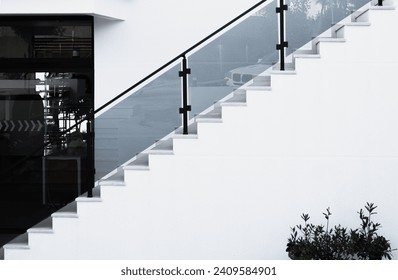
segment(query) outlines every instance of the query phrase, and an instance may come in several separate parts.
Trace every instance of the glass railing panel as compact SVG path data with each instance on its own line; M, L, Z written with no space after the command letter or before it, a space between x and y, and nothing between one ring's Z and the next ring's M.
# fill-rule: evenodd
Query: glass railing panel
M287 54L290 54L307 43L312 39L320 35L334 25L342 20L361 7L370 2L369 0L318 0L314 1L308 0L287 0L286 3L289 8L286 14L286 35L289 45L287 49ZM326 34L326 36L331 36L331 34Z
M214 103L263 72L278 61L278 53L275 48L278 38L278 28L277 16L275 12L276 5L276 1L268 1L262 9L256 11L237 25L210 43L189 56L188 60L191 71L189 78L189 89L190 103L192 107L191 117L201 112Z
M104 176L168 134L181 125L181 118L179 114L179 107L181 107L181 82L178 74L180 66L178 65L168 70L153 81L138 91L131 94L127 98L113 106L95 119L95 154L96 176L97 180Z

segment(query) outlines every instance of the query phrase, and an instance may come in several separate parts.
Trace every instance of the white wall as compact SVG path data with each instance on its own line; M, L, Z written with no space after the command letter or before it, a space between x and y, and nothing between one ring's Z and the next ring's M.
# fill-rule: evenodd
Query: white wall
M173 155L149 155L149 170L126 170L124 176L125 186L117 186L104 182L101 188L101 200L77 199L77 218L56 218L53 222L53 233L29 234L29 249L19 250L5 248L5 259L253 259L288 259L285 249L291 226L298 224L302 213L309 213L314 224L324 223L322 212L331 207L331 223L353 228L360 225L357 212L367 202L373 202L379 206L375 220L384 225L380 233L390 239L393 248L398 248L398 225L397 214L398 180L398 99L396 93L396 75L398 67L398 34L392 27L398 24L398 11L371 11L371 26L345 28L347 43L324 43L320 46L321 58L296 60L297 74L291 75L271 74L272 91L248 89L246 106L222 106L222 123L198 123L198 138L174 138ZM390 40L390 51L380 51L385 44L386 35Z

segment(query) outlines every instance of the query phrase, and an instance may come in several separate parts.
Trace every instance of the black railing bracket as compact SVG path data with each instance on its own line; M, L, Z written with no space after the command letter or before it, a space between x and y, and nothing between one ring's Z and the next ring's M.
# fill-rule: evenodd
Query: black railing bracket
M280 70L283 71L285 70L285 48L289 47L288 46L288 42L285 39L285 13L288 9L288 5L284 4L284 0L279 0L279 7L276 8L276 13L280 14L279 15L279 42L276 46L276 49L279 50L280 54Z
M191 70L188 66L187 59L185 55L184 54L182 61L182 67L180 72L179 70L179 75L182 79L182 106L183 107L179 108L179 113L183 115L183 121L182 119L183 127L183 134L188 134L188 121L189 119L188 112L191 111L191 107L188 103L188 75L191 74Z

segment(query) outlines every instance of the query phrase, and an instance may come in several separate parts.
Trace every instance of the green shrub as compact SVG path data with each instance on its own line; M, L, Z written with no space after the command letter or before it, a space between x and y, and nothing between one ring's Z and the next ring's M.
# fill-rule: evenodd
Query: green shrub
M308 222L310 218L309 214L304 214L300 217L304 220L304 225L297 225L291 229L291 235L288 241L286 250L290 258L296 260L370 260L391 259L392 253L390 242L385 237L378 235L377 231L382 226L372 220L372 216L376 214L375 209L378 207L371 203L367 203L365 207L366 212L362 209L358 212L361 223L360 227L354 230L345 228L339 225L329 229L329 222L331 214L329 207L324 214L326 221L326 227L323 225L314 225Z

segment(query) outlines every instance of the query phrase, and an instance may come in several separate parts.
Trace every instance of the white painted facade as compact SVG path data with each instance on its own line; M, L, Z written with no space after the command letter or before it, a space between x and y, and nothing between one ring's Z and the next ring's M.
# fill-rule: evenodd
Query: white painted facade
M373 202L379 207L375 219L383 225L380 233L390 239L393 248L398 248L398 222L396 218L398 191L398 101L396 80L398 65L398 33L394 31L398 23L398 9L371 9L359 18L371 25L346 26L339 30L335 39L323 41L316 45L317 54L296 55L295 70L282 72L274 71L263 73L271 76L271 85L264 84L246 87L246 102L222 102L222 119L206 118L197 121L197 135L171 135L171 149L149 149L149 166L133 161L113 177L101 182L96 198L81 198L43 223L29 230L28 234L5 246L5 259L287 259L286 246L291 227L302 222L299 217L303 213L310 213L312 223L324 223L322 212L329 206L332 212L331 223L353 228L359 226L358 210L368 202Z

